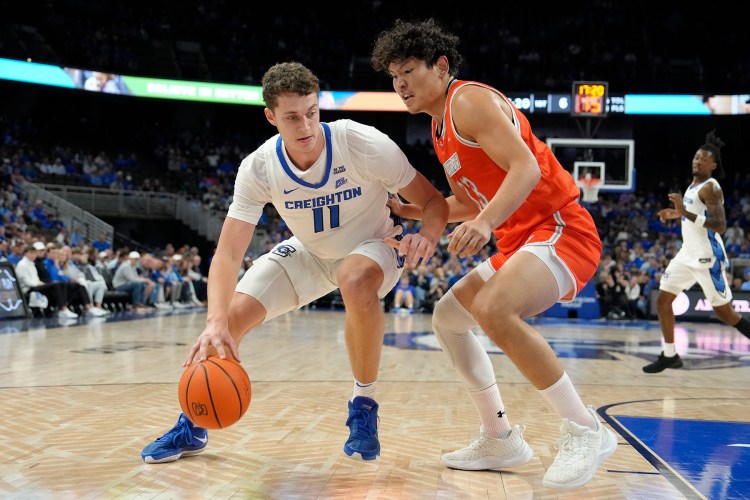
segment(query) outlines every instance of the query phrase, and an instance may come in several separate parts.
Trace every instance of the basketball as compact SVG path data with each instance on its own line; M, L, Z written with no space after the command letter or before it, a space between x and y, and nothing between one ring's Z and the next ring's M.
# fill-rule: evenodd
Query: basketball
M195 362L186 368L179 381L179 401L184 414L197 426L209 429L220 429L225 428L239 421L248 409L251 397L251 384L248 374L241 365L232 359L222 359L217 356L209 356L205 361Z

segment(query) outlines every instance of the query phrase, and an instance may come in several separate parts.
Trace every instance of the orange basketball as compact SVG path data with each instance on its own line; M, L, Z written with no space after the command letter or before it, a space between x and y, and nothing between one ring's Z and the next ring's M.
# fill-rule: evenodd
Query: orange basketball
M232 359L222 359L217 356L209 356L206 361L196 362L186 368L179 381L179 401L185 415L197 426L210 429L219 429L227 427L237 422L247 411L251 397L251 384L248 374L241 365Z

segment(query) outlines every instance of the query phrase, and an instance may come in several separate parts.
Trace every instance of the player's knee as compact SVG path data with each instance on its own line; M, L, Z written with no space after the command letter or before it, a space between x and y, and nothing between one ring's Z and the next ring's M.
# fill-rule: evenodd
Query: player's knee
M434 307L432 318L433 331L434 331L439 340L451 335L465 335L469 330L477 325L475 320L469 312L462 306L453 293L449 290L445 295L438 300Z
M445 323L445 319L449 317L451 312L453 309L452 304L450 304L449 293L445 293L433 306L432 322L433 328L437 334L439 326Z
M487 325L497 321L505 322L512 317L519 316L511 305L510 300L500 297L492 296L491 294L480 291L475 297L472 303L471 313L479 325Z
M675 297L675 295L667 292L661 291L657 298L657 307L660 309L671 308Z
M357 268L349 268L348 272L337 272L337 283L340 291L345 301L360 300L359 298L369 298L377 293L383 281L383 271L377 266Z

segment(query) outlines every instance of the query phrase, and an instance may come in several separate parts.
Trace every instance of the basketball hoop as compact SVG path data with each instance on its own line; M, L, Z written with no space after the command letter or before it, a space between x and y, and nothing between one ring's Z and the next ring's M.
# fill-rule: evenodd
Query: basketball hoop
M578 183L582 194L581 201L585 203L596 203L599 201L598 197L598 193L602 182L601 179L593 177L589 174L579 178Z

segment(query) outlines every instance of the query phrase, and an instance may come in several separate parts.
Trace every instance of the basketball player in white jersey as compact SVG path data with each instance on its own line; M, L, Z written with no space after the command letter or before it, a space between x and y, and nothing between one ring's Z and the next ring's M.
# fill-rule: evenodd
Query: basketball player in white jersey
M384 334L384 314L380 301L394 287L403 271L431 258L447 223L448 205L441 193L422 175L417 172L397 145L377 129L347 119L321 124L319 114L319 80L309 69L298 63L280 63L270 68L263 77L263 97L266 104L265 117L279 132L242 161L236 178L234 196L223 226L208 278L208 310L206 327L188 353L184 366L213 354L240 360L238 346L242 338L253 328L270 319L303 306L339 288L345 305L345 336L354 383L347 421L351 433L343 448L346 455L360 460L375 460L381 452L377 434L378 418L375 391ZM195 426L182 414L174 428L142 450L142 459L148 463L168 462L204 451L208 438L206 430ZM265 205L271 202L294 235L257 259L237 284L236 278ZM390 192L421 206L426 214L419 233L403 235L386 204Z
M724 144L713 130L707 134L706 143L697 150L692 162L692 182L683 195L671 192L668 196L674 207L661 210L658 215L662 221L681 218L682 246L665 270L660 282L660 290L657 302L657 310L664 341L663 350L656 361L643 367L645 373L658 373L668 368L681 368L684 364L675 349L674 338L675 319L672 304L678 294L698 283L718 318L723 322L734 327L750 339L750 321L735 311L732 306L732 292L724 270L729 265L721 235L726 229L726 219L722 189L714 175L723 179L724 173L719 150Z

